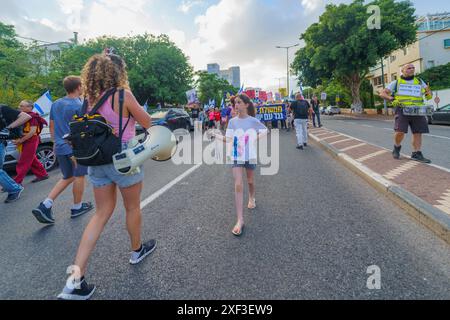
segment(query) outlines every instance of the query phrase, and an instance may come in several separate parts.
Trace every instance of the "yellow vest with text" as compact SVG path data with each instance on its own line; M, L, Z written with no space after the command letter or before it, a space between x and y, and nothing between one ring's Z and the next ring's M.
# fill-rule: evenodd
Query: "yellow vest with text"
M401 78L399 79L398 79L396 92L394 93L395 97L395 102L396 100L399 104L400 102L403 107L414 106L421 106L425 105L423 97L425 95L426 91L423 87L421 90L421 94L422 93L421 97L420 97L401 95L398 94L399 88L402 84L406 85L410 84L405 80ZM414 85L422 85L422 84L421 80L415 77L414 80Z

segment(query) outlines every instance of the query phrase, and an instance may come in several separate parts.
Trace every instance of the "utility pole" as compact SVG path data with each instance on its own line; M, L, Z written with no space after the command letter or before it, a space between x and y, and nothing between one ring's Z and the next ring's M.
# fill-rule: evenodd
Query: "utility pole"
M383 90L385 89L385 85L387 84L385 84L384 67L384 60L382 56L381 58L381 64L382 76L382 80ZM387 102L384 98L383 102L384 100L384 109L385 115L388 115L387 104Z
M299 46L301 44L296 44L294 45L285 47L283 46L276 46L276 48L281 49L286 49L287 55L287 92L289 98L290 96L290 83L289 60L289 50L290 48Z
M280 78L274 78L278 80L279 85L278 89L282 88L281 87L281 80L284 78L282 77Z

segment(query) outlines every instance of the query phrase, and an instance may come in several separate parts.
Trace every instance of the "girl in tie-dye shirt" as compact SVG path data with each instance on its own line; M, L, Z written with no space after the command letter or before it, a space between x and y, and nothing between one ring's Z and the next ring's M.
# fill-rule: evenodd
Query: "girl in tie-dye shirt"
M235 98L237 116L230 120L225 137L215 133L216 138L228 143L227 154L228 159L233 165L233 174L235 182L235 198L238 222L232 231L235 236L240 236L244 227L243 204L243 176L244 170L246 171L249 190L249 198L248 209L256 209L254 172L255 172L257 160L257 139L266 134L268 129L256 118L256 110L250 98L244 94L240 94Z

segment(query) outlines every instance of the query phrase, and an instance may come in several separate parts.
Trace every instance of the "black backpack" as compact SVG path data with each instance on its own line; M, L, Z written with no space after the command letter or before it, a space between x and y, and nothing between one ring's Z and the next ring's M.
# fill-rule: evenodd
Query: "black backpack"
M7 140L13 140L21 138L23 135L23 125L9 130L9 136L2 136L0 140L0 142L5 143L5 145ZM7 126L11 123L8 123L3 114L3 107L8 108L10 108L8 106L4 105L0 105L0 124L1 122L3 128L7 128Z
M122 141L123 133L130 121L130 115L124 129L122 127L124 96L124 89L119 90L119 118L119 138L114 134L112 126L108 123L104 117L97 113L110 96L113 96L112 101L112 107L114 110L114 96L117 90L115 87L106 92L104 95L91 111L88 114L88 103L85 99L80 115L75 115L73 121L69 123L70 133L67 139L71 143L73 150L73 155L78 163L85 166L99 166L113 163L113 156L118 153L122 152Z

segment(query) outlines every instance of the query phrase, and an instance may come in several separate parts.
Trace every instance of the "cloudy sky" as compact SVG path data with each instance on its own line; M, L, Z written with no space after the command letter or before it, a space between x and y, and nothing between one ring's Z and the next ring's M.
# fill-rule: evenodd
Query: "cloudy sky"
M205 70L207 63L216 62L224 69L238 64L241 68L241 77L246 86L255 86L271 89L286 85L286 51L274 48L278 45L286 46L298 43L300 34L312 23L317 21L327 3L349 3L349 0L119 0L1 0L0 21L15 25L18 35L46 41L64 41L72 37L72 31L78 31L80 40L106 35L122 36L139 34L146 32L154 34L166 33L188 55L195 70ZM446 11L450 11L450 6L447 0L413 0L418 15ZM293 49L290 56L291 62L295 53Z

